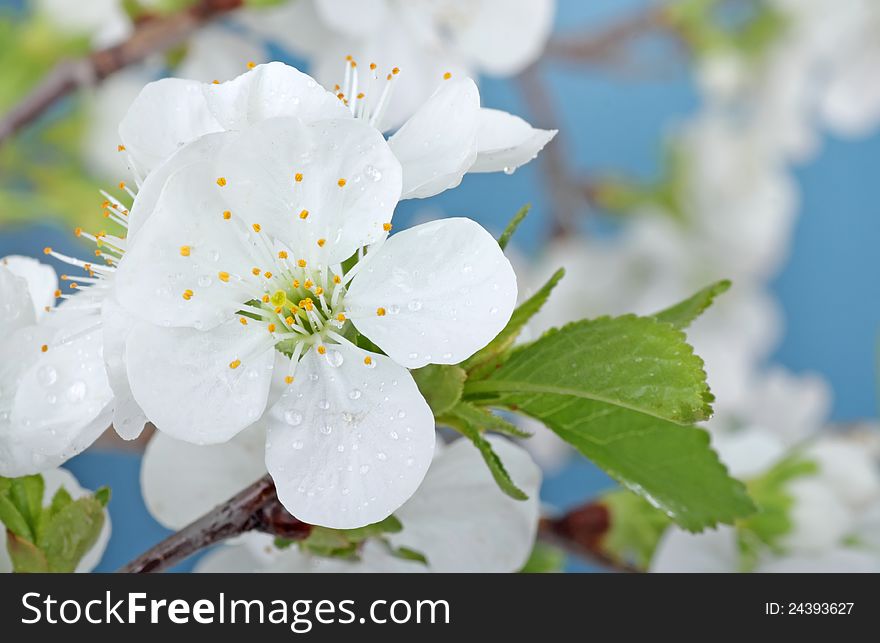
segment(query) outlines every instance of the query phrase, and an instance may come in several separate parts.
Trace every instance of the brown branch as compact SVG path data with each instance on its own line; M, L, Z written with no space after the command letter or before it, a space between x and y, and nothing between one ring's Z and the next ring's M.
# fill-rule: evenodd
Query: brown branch
M274 484L267 474L262 478L204 516L158 544L120 569L120 573L142 573L159 572L181 561L205 548L249 531L260 531L292 540L300 540L308 537L312 527L296 519L285 510L278 499Z
M191 6L171 15L140 21L136 26L134 33L124 42L92 53L80 59L62 61L26 96L0 120L0 145L16 132L34 121L58 101L81 87L96 85L112 74L127 67L141 62L151 55L163 52L183 42L197 30L211 20L241 7L244 0L199 0Z
M544 53L548 58L580 63L587 62L603 62L620 52L621 48L635 39L650 33L660 31L673 31L668 17L667 8L663 2L628 16L598 30L591 30L585 33L551 38Z
M553 518L542 518L539 524L539 537L564 549L569 553L582 557L615 571L624 572L637 572L642 571L610 556L603 548L603 542L611 526L611 515L606 505L597 502L593 502L578 507L559 517Z

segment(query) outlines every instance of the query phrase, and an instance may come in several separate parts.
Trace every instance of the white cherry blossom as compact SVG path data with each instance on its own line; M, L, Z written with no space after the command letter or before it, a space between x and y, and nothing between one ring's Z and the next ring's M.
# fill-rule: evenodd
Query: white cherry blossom
M279 354L286 357L282 370L288 389L269 410L266 460L282 502L298 519L331 527L348 528L375 522L390 514L414 492L429 464L434 442L433 416L407 370L431 363L457 364L490 341L507 323L516 299L516 283L512 268L491 235L468 219L446 219L387 236L403 182L400 164L380 132L360 119L305 120L288 116L258 120L243 129L201 137L151 174L137 198L130 223L138 229L116 272L118 300L137 321L125 341L125 361L134 398L157 428L179 439L201 444L225 442L263 416ZM300 75L305 92L298 105L305 116L345 107ZM160 192L148 218L140 217L138 201ZM385 355L356 347L357 336L367 336ZM161 190L147 184L170 174Z
M238 130L270 118L295 117L307 124L327 119L356 120L377 127L389 105L403 92L394 88L402 75L397 68L387 69L340 59L345 70L343 85L335 94L325 90L314 79L283 63L261 65L231 81L217 84L170 78L151 83L144 88L120 124L119 133L133 171L141 180L167 160L181 147L207 134ZM469 78L451 75L424 101L414 115L388 141L403 170L403 198L424 198L458 185L467 172L511 171L530 160L555 136L555 130L536 130L519 118L501 111L481 108L478 88ZM172 167L184 161L178 158Z
M299 0L266 10L247 12L242 21L256 31L270 36L283 46L308 58L314 76L328 87L338 82L339 62L345 55L389 69L405 60L400 91L404 95L391 106L382 122L382 127L397 127L416 111L435 89L444 74L508 76L519 72L538 58L551 31L555 0L374 0L353 2L349 0Z

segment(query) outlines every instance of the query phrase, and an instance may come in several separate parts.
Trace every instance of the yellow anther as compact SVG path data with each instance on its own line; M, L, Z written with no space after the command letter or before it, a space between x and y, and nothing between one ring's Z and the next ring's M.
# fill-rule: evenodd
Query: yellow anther
M346 55L345 59L348 63L349 62L353 61L353 56L351 55Z
M125 189L126 185L125 181L120 181L118 185L119 189Z
M307 290L312 288L313 284L314 285L312 281L307 279L304 283L303 286Z
M46 352L48 351L48 345L44 344L41 347L41 352L45 353Z
M241 360L237 359L236 359L229 364L230 369L237 369L241 364Z
M98 257L102 256L102 252L101 251L96 249L94 252L95 256Z
M400 69L398 67L394 67L392 70L392 74L395 75L399 74L400 73Z
M325 245L326 241L327 240L322 238L317 240L317 244L319 247L323 247Z
M345 186L347 182L345 178L341 178L337 181L337 185L341 188Z
M296 322L292 316L288 316L285 320L288 325L291 326Z
M216 182L218 186L223 187L227 184L227 181L225 177L221 177L217 178Z
M377 64L373 62L374 63L370 63L369 67L371 70L375 70L377 68Z
M337 318L337 321L342 322L346 321L346 317L343 313L339 313L336 318Z
M309 211L305 209L303 209L299 214L299 218L303 219L304 221L309 215Z
M303 174L298 172L294 175L295 182L300 183L298 182L302 182L303 178Z
M365 365L369 365L372 363L372 359L370 356L366 356L364 359L364 363Z
M271 279L272 277L272 273L269 271L267 271L263 273L263 276L267 279Z
M326 354L326 347L322 345L319 345L317 348L318 353L322 355Z
M252 225L253 231L259 233L261 230L261 225L257 223L255 223Z
M386 77L386 80L391 81L393 77L392 74L389 73Z
M53 251L51 247L45 247L43 251L45 255L48 255L52 253Z
M260 268L256 267L253 267L251 271L254 276L258 276L262 273L261 272Z
M75 282L71 282L69 286L71 289L76 289L78 288L78 284Z
M60 289L56 289L53 294L57 298L61 296L62 292Z
M189 257L191 254L191 247L189 246L183 245L185 246L181 246L179 251L181 256L185 257Z
M106 208L110 206L110 201L108 200L104 200L102 203L102 208Z
M391 230L393 226L392 225L391 223L384 223L383 226L383 230L386 231L386 232Z
M300 283L299 280L294 279L292 283L294 289L296 289L300 287Z
M76 237L80 237L81 236L83 231L82 228L77 227L77 228L74 229L74 234Z
M365 96L366 95L362 92L360 92L357 94L357 98L359 99L363 99Z
M443 78L444 80L448 80L452 77L452 73L448 71L443 74Z
M307 264L306 260L302 259L300 259L297 261L297 265L301 268L305 268Z
M386 314L386 309L383 307L378 307L375 313L379 316L385 316Z
M228 220L231 219L232 215L231 211L227 210L225 211L224 211L222 215L224 220Z
M120 152L125 151L126 149L125 145L119 144L117 147L117 151Z
M341 92L337 94L337 98L341 100L344 100L345 96L344 97L344 93Z
M241 324L246 326L248 323L248 322L247 318L243 317L240 317L239 320Z
M218 79L214 79L211 84L218 85L220 84L220 81Z
M256 65L256 63L252 61L249 61L247 64L248 69L253 69Z
M269 303L270 299L270 295L266 294L260 299L264 302L262 303Z
M278 258L281 259L287 259L288 257L288 253L285 251L279 251L278 254Z
M292 376L286 376L285 379L286 384L290 385L291 384L293 383L294 379Z
M186 289L182 294L183 298L188 301L192 298L194 294L192 290L190 289ZM75 286L71 283L71 287Z
M305 308L309 311L312 311L314 307L313 300L310 298L306 298L304 301Z
M274 308L274 310L275 314L279 314L283 311L283 307L282 306L278 306Z
M268 332L273 333L274 333L276 329L276 325L272 323L270 323L267 328L268 328Z
M229 273L224 271L220 271L218 274L218 278L222 281L225 282L229 282L230 277Z
M341 277L337 275L334 275L333 280L334 284L338 284L341 283Z

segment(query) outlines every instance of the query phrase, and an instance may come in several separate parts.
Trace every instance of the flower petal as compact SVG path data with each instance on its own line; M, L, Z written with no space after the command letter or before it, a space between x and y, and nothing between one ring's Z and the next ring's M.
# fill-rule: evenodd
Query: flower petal
M493 75L505 76L517 73L539 57L552 28L555 2L551 0L482 0L469 7L468 19L451 25L452 37L455 47L474 60L486 72Z
M229 184L223 190L234 212L250 213L250 223L258 223L269 236L279 240L308 262L329 265L346 260L359 248L385 236L383 225L390 221L401 191L401 168L381 134L366 123L352 119L329 120L306 124L294 118L280 118L263 121L246 130L238 140L223 150L218 165Z
M35 322L34 304L30 295L28 285L25 279L15 274L4 266L0 264L0 306L0 331L3 337L7 337L16 330L30 325Z
M231 320L209 331L180 328L164 328L142 322L132 328L126 344L127 368L131 389L137 402L158 429L178 439L197 444L214 444L227 441L260 418L265 408L271 382L274 354L270 337ZM230 365L241 360L234 369Z
M112 296L107 296L102 307L103 356L109 384L113 392L114 401L113 426L116 432L125 440L133 440L139 436L148 420L134 398L128 380L128 375L125 364L125 346L129 331L136 324L136 319L118 304Z
M739 554L735 530L731 527L722 525L715 529L697 533L691 533L674 526L667 529L657 546L650 565L650 571L656 573L735 573L739 567Z
M240 130L264 120L277 117L296 117L306 123L333 118L351 118L351 113L337 97L320 86L313 78L291 66L278 62L271 62L256 67L231 81L216 85L209 84L203 86L208 107L221 126L227 130Z
M493 172L500 171L511 172L518 167L532 160L556 134L558 130L549 130L535 129L521 118L500 110L482 108L479 113L479 125L477 137L477 159L469 171L474 172Z
M174 78L166 78L147 84L132 104L119 126L119 135L139 174L145 176L167 159L182 146L203 135L224 129L208 106L203 88L203 82Z
M479 121L479 90L470 78L445 81L424 104L389 140L389 145L403 167L403 189L402 198L425 198L457 186L475 161L477 152L477 133Z
M34 308L34 315L37 320L41 318L47 307L53 307L56 299L55 292L58 288L58 280L55 270L50 266L30 257L13 255L0 259L0 264L19 277L23 278L27 283L28 289ZM7 300L5 295L2 299L5 304Z
M141 469L141 486L144 499L151 514L166 528L178 530L197 519L257 480L266 473L264 461L265 443L265 429L258 424L247 428L223 444L199 446L180 441L160 432L155 434L146 448Z
M279 499L294 516L308 523L341 529L361 527L384 519L404 503L418 488L431 461L435 438L433 415L410 374L386 357L368 353L347 345L330 346L325 356L311 349L299 364L295 381L270 412L266 457L267 467L276 483Z
M389 10L387 0L313 0L318 14L325 23L333 29L349 37L362 38L370 35L386 20Z
M504 328L513 310L517 294L516 278L509 262L492 236L471 219L452 218L423 224L391 236L353 279L346 299L347 315L359 330L379 346L396 362L409 368L417 368L430 363L454 364L459 363L487 344ZM384 315L377 315L378 308L383 308Z
M532 550L538 525L541 472L525 450L500 437L489 437L490 442L515 482L530 498L525 501L515 500L505 495L498 487L476 448L468 440L460 439L436 456L423 482L414 496L395 513L404 526L401 532L388 536L396 547L406 546L425 555L431 572L460 572L511 573L522 569Z
M1 361L9 365L2 369L2 382L12 384L3 387L7 392L0 401L0 412L7 413L7 421L1 424L0 475L13 477L35 473L53 468L89 447L109 425L112 412L112 396L100 356L101 344L101 331L94 316L70 316L62 327L38 326L21 329L3 345Z
M200 163L185 166L170 177L152 215L139 231L137 239L126 252L116 272L116 291L119 302L130 312L157 325L209 329L232 317L255 292L262 292L261 277L250 274L256 257L266 257L266 251L259 248L255 239L239 220L224 220L224 213L230 207L223 199L211 164ZM225 281L219 278L220 271L232 276Z

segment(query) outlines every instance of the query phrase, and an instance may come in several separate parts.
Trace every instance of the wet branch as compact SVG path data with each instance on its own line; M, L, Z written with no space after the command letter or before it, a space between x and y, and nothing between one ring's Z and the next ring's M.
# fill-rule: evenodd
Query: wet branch
M550 543L560 547L569 553L586 559L614 571L625 572L637 572L642 571L608 556L603 547L603 542L611 526L611 517L608 508L601 503L593 502L578 507L561 516L553 518L542 518L539 524L539 536Z
M243 0L199 0L189 7L171 15L146 19L138 23L133 34L125 41L113 46L96 51L80 59L62 61L26 96L0 120L0 145L19 130L34 121L61 99L82 87L96 85L114 73L144 60L152 55L163 52L185 41L198 29L213 19L237 9L243 5Z

